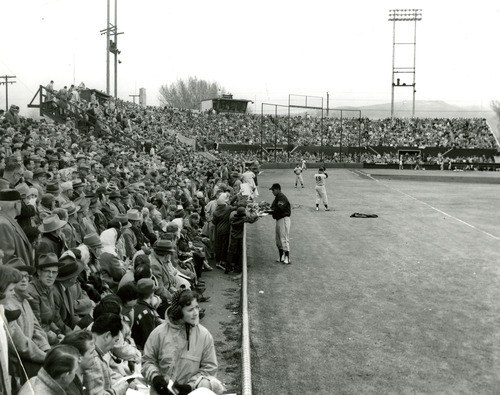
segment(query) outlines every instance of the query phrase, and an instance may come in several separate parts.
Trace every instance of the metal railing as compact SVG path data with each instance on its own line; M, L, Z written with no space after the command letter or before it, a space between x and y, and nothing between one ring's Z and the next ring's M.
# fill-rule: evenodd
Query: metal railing
M249 329L248 306L247 279L248 281L247 262L247 245L246 241L247 229L247 224L244 224L242 259L243 261L242 266L242 342L242 395L252 395L252 389L251 366L250 346Z

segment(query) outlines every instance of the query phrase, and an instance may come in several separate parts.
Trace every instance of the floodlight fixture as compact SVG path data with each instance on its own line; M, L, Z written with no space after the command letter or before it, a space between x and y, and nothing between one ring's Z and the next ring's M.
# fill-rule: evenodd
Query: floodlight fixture
M392 9L394 10L389 10L389 21L420 21L422 18L422 9Z

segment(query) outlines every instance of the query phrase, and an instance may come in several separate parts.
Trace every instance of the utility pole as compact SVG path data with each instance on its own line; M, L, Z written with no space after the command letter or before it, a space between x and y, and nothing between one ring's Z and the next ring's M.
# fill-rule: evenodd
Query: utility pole
M118 71L118 64L122 62L118 60L118 56L121 52L118 48L117 43L118 39L118 35L125 33L117 31L117 0L115 0L115 21L114 25L110 23L110 0L107 0L107 28L100 30L101 35L106 35L106 92L109 96L110 92L110 53L114 53L114 94L115 100L117 97ZM111 40L111 34L114 36L113 40Z
M327 94L327 105L326 114L328 118L329 115L329 92L325 93Z
M4 75L5 76L0 76L0 78L4 79L6 81L0 81L0 85L5 84L6 90L6 111L10 110L9 109L8 104L8 85L16 83L16 81L9 81L9 79L16 78L16 76L12 76Z
M135 99L136 97L140 97L140 95L138 94L131 94L133 95L129 95L129 97L133 97L133 104L135 104Z

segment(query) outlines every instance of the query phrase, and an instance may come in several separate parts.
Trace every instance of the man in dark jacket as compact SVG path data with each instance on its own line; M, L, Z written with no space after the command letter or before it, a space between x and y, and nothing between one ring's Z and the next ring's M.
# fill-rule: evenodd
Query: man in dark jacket
M55 253L59 257L68 248L64 240L61 232L63 227L67 222L60 219L57 214L52 214L43 219L43 222L39 229L42 234L42 236L39 242L36 252L36 262L39 255L41 254L46 253Z
M291 223L290 219L291 211L290 203L285 195L281 191L281 185L275 182L270 189L275 197L275 198L271 206L270 212L276 221L276 242L280 256L279 261L285 264L290 264L289 251L290 253L289 236Z
M242 256L243 242L244 224L247 220L245 207L238 207L236 211L233 211L230 215L230 243L228 251L228 262L224 273L227 274L232 270L238 274L242 272Z

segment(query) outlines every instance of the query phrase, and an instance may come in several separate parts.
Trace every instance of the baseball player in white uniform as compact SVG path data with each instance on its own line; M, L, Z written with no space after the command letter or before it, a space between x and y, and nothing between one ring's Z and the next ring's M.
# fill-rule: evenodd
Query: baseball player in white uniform
M304 187L303 179L302 175L303 167L299 164L297 164L293 171L296 176L295 179L295 188L297 188L299 181L301 185L303 189Z
M328 199L325 185L325 181L328 176L325 172L325 169L321 166L318 171L314 176L316 184L315 188L316 194L316 211L319 211L319 203L322 201L325 207L325 211L331 211L328 207Z

